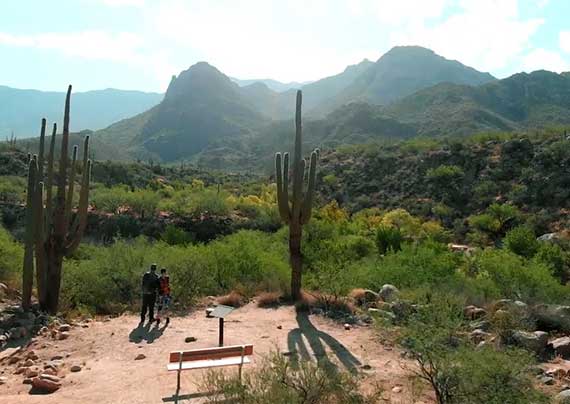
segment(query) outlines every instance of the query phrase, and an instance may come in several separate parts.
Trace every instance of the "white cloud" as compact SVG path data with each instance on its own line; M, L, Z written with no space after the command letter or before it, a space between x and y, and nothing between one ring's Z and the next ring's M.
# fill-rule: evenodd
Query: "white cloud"
M570 61L566 60L557 52L546 50L547 49L537 48L526 55L523 59L523 65L522 67L525 72L530 72L538 70L547 70L559 73L561 72L570 70Z
M544 21L540 19L528 19L524 20L519 16L517 0L462 0L458 3L460 11L449 16L440 23L433 25L421 25L402 33L397 33L391 36L392 45L405 44L413 44L425 46L446 57L459 60L463 63L484 71L491 71L505 68L516 58L520 57L529 45L530 38Z
M45 33L34 35L13 35L6 33L0 33L0 44L19 47L29 47L50 50L56 50L68 56L78 57L95 60L127 61L136 57L138 48L142 45L142 41L137 35L130 33L124 33L112 34L102 31L82 31L84 32L66 33Z
M145 4L145 0L100 0L103 4L112 7L122 7L126 6L131 7L143 7Z
M565 52L570 53L570 31L563 31L559 33L559 44L561 49Z

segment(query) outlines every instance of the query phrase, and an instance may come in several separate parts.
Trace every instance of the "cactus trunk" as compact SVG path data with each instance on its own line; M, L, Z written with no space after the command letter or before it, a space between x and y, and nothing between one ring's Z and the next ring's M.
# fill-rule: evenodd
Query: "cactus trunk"
M317 152L312 151L308 174L309 180L304 192L305 162L302 155L302 118L301 114L302 100L302 92L297 91L295 125L296 129L294 151L292 167L292 187L293 193L291 202L289 198L289 154L276 153L275 159L277 192L277 203L281 219L284 223L289 225L289 241L290 263L292 272L291 277L291 295L294 300L299 300L301 296L302 276L302 254L301 250L302 226L310 220L316 180Z
M42 121L42 133L40 137L40 149L39 158L35 156L30 160L26 217L26 245L24 262L23 285L24 295L23 304L24 308L29 308L33 283L34 253L35 259L37 293L41 309L54 315L58 310L63 260L78 247L87 222L91 162L88 158L88 137L85 138L83 167L79 203L74 219L73 216L73 199L76 169L77 147L73 151L73 160L68 170L69 129L71 86L69 86L65 103L64 121L59 162L59 174L57 178L57 191L55 201L51 198L54 176L56 125L54 124L47 161L47 183L44 187L45 120ZM46 196L44 202L44 188Z

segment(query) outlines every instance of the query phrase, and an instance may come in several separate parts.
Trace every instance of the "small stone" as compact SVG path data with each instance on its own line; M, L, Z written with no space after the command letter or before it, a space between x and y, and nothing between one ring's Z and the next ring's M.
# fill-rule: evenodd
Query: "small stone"
M392 388L392 392L395 393L401 393L402 391L402 387L400 386L396 386Z
M68 338L69 338L70 334L67 332L59 332L57 335L57 339L60 340L64 340Z
M43 379L44 379L56 382L60 382L60 377L53 375L45 373L41 373L39 377L40 377Z
M56 355L52 357L51 360L51 361L62 360L63 358L63 356L61 355Z
M282 329L282 325L278 325L277 328L277 329L281 330Z
M0 385L1 385L5 384L8 380L8 378L3 376L1 377L0 378Z
M45 374L56 376L57 375L57 371L52 368L47 368L49 369L44 369L42 373Z
M8 359L8 364L14 364L20 361L21 358L17 356L13 356Z
M211 314L213 313L214 309L215 308L207 308L206 311L206 317L210 318L212 317Z
M18 367L14 373L15 374L22 374L28 369L25 367Z
M268 335L264 335L260 337L263 339L267 339L270 337Z
M62 332L66 332L71 330L71 326L68 324L64 324L60 326L59 325L58 331Z
M78 372L82 370L81 366L77 365L73 365L72 367L71 365L70 371L73 372Z
M352 328L350 324L346 323L344 325L344 329L347 330L351 330L351 328Z
M282 355L286 357L287 357L291 356L295 354L295 352L288 351L284 351L283 353L282 351Z
M191 337L186 337L185 340L186 343L189 343L197 341L197 338L195 337L189 336Z
M365 364L361 366L361 369L366 370L371 370L372 368L372 366L368 364Z
M22 383L24 384L28 384L26 385L32 384L32 378L25 378Z
M24 362L23 366L25 367L29 367L34 365L34 361L32 359L28 359Z
M25 377L29 378L33 378L39 375L40 373L40 368L36 366L28 368L27 368L25 372L24 373Z
M539 379L541 383L542 383L546 385L551 385L555 384L555 381L553 377L545 376L544 376Z
M135 360L142 360L146 358L146 355L145 355L141 353L142 354L138 354L135 358Z

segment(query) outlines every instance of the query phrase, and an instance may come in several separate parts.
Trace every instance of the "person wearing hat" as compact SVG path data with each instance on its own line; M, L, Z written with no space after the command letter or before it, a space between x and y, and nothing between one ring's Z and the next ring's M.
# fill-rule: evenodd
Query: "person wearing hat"
M156 274L157 266L156 264L152 264L149 270L143 275L142 280L142 298L141 319L141 323L144 323L147 312L149 312L149 321L151 324L154 320L154 307L157 297L157 293L160 287L160 283L158 275Z

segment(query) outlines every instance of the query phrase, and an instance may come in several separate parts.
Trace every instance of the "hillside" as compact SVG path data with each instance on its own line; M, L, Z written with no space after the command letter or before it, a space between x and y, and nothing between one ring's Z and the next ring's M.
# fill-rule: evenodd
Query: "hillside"
M414 93L419 90L444 82L469 85L478 85L493 81L496 79L488 73L482 73L457 61L448 60L428 49L416 46L399 46L393 48L365 70L348 86L334 98L330 99L319 107L319 111L324 112L329 111L342 104L357 100L371 103L385 105Z
M385 112L401 121L415 126L419 134L429 136L454 135L465 135L483 131L496 130L500 131L561 125L570 124L570 79L565 76L545 71L538 71L531 73L519 73L508 78L476 87L457 85L446 83L422 90L406 98L387 107Z
M230 79L240 86L243 87L259 83L265 85L272 90L278 92L282 92L293 89L298 89L305 85L311 82L289 82L285 83L277 80L271 79L240 79L232 77Z
M95 130L103 128L122 119L133 116L147 110L161 101L163 94L111 89L73 93L74 114L71 123L71 130L78 131L85 129ZM0 138L4 138L13 134L19 138L38 136L40 121L44 116L49 122L59 122L64 101L65 93L61 92L46 92L34 90L24 90L0 86Z

